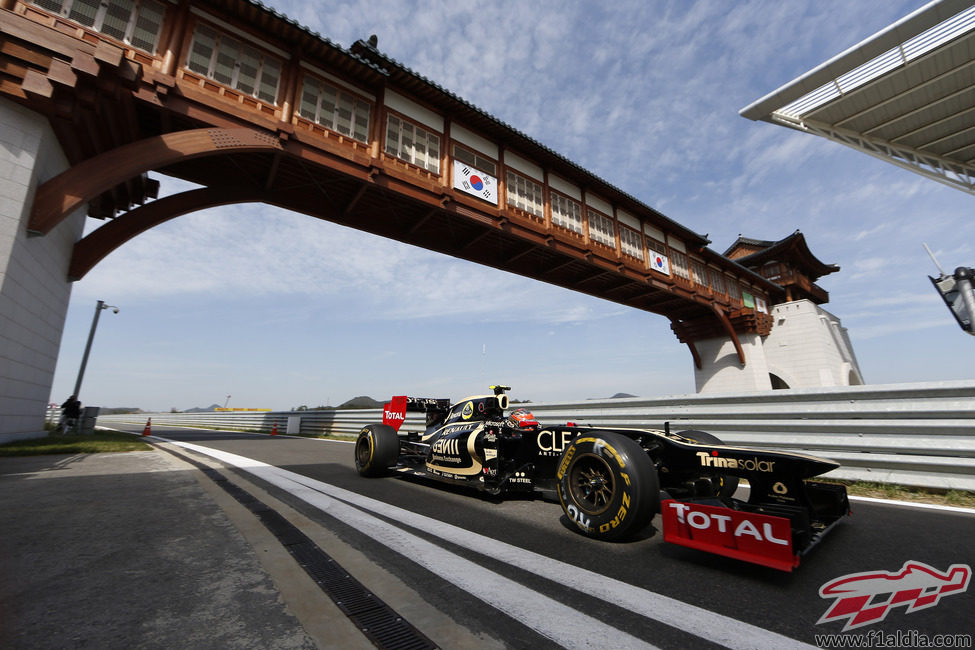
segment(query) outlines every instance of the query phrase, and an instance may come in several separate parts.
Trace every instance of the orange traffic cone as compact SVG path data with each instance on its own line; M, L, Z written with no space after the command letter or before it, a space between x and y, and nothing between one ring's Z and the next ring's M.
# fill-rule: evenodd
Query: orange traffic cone
M151 418L148 418L145 426L143 431L142 436L150 436L151 434Z
M275 422L273 425L272 431L270 435L274 436L278 435L278 424Z

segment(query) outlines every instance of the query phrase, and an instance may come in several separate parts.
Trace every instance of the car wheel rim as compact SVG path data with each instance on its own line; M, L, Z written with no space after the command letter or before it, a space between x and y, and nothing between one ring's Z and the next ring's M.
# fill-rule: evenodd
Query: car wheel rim
M357 461L360 466L365 466L368 464L371 457L371 444L367 437L363 437L358 440L356 448L356 457Z
M601 458L591 454L587 454L578 458L571 469L569 478L570 488L573 500L585 513L591 516L598 516L609 508L615 492L615 482L613 474L608 464Z

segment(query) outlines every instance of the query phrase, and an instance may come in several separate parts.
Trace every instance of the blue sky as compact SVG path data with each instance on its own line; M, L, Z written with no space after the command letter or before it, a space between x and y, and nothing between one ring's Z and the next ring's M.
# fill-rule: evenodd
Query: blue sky
M946 269L975 265L970 196L832 142L740 117L737 111L922 6L922 2L620 0L610 3L560 1L459 3L453 0L412 2L383 0L367 2L270 2L272 7L343 47L376 33L379 50L711 240L721 253L739 236L775 240L801 229L815 255L842 270L819 281L832 297L826 306L848 329L867 384L975 378L975 339L961 332L926 277L937 272L922 246L926 241ZM459 398L501 381L513 386L513 398L547 401L609 396L618 392L650 396L694 393L692 356L670 331L668 319L270 207L250 204L188 214L141 235L110 255L73 288L51 399L59 403L71 392L97 299L120 307L120 314L103 311L81 393L85 404L164 410L220 405L283 410L302 405L337 404L359 394L387 399L392 393ZM163 178L163 195L179 191L182 186Z

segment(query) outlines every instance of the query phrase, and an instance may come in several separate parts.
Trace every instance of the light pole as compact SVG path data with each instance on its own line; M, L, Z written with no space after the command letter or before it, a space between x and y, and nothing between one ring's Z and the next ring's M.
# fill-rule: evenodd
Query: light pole
M119 313L119 308L115 306L105 304L103 300L98 300L95 311L89 335L79 371L74 389L75 399L79 399L81 385L99 318L100 312L104 309L112 309L115 314Z

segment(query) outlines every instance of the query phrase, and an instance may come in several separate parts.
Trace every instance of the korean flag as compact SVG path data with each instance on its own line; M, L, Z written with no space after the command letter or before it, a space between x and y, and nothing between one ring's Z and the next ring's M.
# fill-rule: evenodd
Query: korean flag
M497 194L497 181L495 177L477 170L470 166L455 160L453 166L454 176L453 187L464 192L489 202L494 205L498 205Z
M649 253L650 265L652 269L666 275L670 275L669 265L669 261L668 257L651 249L647 252Z

